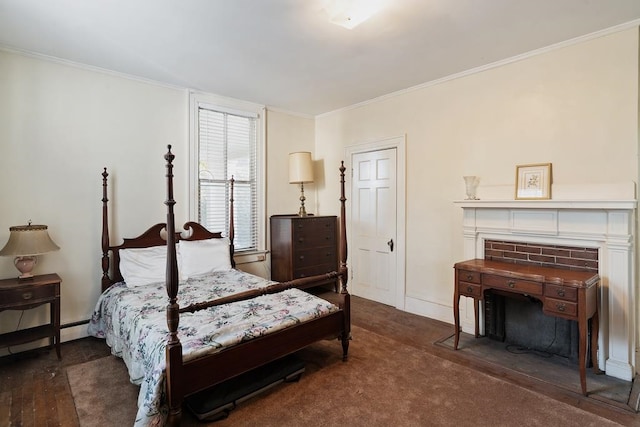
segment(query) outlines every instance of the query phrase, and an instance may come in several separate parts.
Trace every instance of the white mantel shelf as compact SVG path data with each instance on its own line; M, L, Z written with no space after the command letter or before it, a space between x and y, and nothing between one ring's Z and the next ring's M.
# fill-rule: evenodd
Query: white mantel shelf
M563 200L546 199L542 200L458 200L453 203L463 208L484 208L507 209L585 209L608 210L632 210L637 208L637 200Z

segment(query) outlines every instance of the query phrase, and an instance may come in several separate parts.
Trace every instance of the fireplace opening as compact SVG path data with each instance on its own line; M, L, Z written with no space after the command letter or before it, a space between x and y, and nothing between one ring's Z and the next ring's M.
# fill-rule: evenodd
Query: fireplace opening
M485 333L489 338L505 342L508 349L514 352L533 352L543 355L557 355L577 364L578 360L579 335L577 322L553 316L545 315L542 310L542 302L536 298L490 290L484 294ZM598 272L598 250L594 248L577 247L520 242L484 240L484 257L488 260L584 271Z
M542 302L534 298L514 295L502 295L488 290L485 294L485 321L486 335L491 339L505 342L509 351L516 353L535 353L543 357L560 356L574 364L578 364L578 351L579 339L577 322L552 316L545 315L542 310Z

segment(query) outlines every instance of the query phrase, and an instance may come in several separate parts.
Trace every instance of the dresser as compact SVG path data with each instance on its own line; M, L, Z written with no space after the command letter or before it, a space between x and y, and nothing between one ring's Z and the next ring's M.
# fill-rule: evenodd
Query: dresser
M50 322L46 324L3 334L0 335L0 347L17 345L44 338L49 338L50 344L55 346L58 359L61 359L60 345L60 288L61 278L56 274L36 275L29 279L21 280L15 278L0 280L0 311L9 310L25 310L37 307L44 304L50 304Z
M338 251L337 216L312 216L302 217L295 215L275 215L270 218L271 254L271 279L280 282L322 274L338 270ZM313 285L333 284L337 290L337 279L329 279L324 282L320 282Z
M586 380L586 354L589 322L591 318L591 354L594 372L599 372L597 360L597 347L599 326L598 307L598 291L599 277L598 273L565 270L557 268L515 264L497 261L474 259L455 264L454 297L454 323L455 327L454 348L458 348L460 330L459 321L459 296L469 297L474 299L475 337L479 337L479 302L484 299L485 290L507 295L512 294L525 295L541 301L543 313L552 316L560 317L578 322L579 340L578 352L580 381L583 394L587 395Z

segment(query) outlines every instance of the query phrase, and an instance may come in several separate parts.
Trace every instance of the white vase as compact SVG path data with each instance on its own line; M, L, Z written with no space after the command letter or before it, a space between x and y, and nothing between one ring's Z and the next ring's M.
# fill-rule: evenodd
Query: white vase
M462 176L465 182L466 190L466 200L477 200L476 194L476 190L480 180L478 176Z

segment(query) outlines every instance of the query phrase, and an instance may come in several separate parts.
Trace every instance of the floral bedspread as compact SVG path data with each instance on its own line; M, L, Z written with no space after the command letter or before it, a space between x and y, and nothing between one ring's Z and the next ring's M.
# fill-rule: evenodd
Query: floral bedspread
M106 339L113 355L121 357L127 366L131 382L141 386L138 401L138 409L135 426L163 425L166 418L167 410L165 399L165 350L168 334L166 319L166 308L168 300L164 283L129 288L123 282L112 286L101 295L97 303L88 328L88 333L92 336ZM338 307L322 299L297 289L290 289L279 293L257 297L253 299L209 308L193 313L183 313L180 317L178 333L182 346L184 360L190 360L206 354L217 352L226 347L280 330L337 311ZM178 302L181 307L268 285L274 282L236 270L191 279L179 285Z

